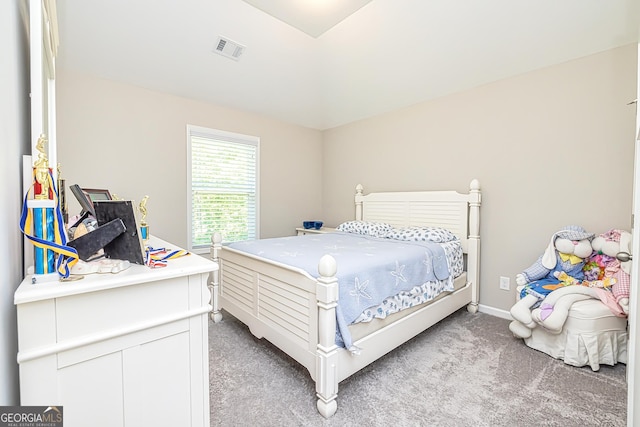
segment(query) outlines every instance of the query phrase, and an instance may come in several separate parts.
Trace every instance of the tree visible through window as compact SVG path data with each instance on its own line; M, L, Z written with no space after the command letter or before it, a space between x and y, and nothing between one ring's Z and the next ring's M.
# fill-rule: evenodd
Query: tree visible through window
M209 247L213 233L218 232L222 234L224 242L255 239L258 234L258 193L259 138L188 125L187 129L189 150L188 160L189 210L190 214L189 223L191 251Z

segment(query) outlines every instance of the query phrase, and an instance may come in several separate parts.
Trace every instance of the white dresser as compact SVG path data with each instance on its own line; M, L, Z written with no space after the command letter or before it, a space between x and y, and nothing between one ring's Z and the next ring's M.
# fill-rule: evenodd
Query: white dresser
M219 268L215 262L197 255L192 254L168 261L168 267L151 269L145 266L135 265L117 274L92 274L79 281L31 284L31 276L27 276L15 293L14 301L17 307L21 405L63 406L65 427L86 426L209 426L208 314L210 310L209 273ZM154 247L178 248L153 237L148 244Z

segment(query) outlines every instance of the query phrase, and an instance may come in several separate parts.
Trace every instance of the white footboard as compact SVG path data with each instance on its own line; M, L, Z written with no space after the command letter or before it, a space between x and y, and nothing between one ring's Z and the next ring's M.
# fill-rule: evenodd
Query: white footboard
M316 384L319 413L328 418L335 413L339 377L337 369L337 353L344 350L335 345L336 317L335 310L338 298L338 288L335 259L327 254L320 260L318 268L320 277L315 279L304 272L268 262L222 246L220 235L214 234L211 258L218 261L220 269L214 273L211 288L213 297L211 318L218 323L222 318L221 307L244 323L256 337L267 339L302 365L306 367Z

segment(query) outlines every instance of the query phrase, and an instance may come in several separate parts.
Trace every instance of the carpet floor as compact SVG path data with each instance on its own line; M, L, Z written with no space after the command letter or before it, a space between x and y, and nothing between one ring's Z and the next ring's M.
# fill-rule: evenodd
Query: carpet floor
M211 426L550 426L613 426L626 426L626 367L623 363L612 367L604 365L595 373L588 367L576 368L530 348L510 333L507 320L482 313L472 314L463 308L339 384L338 409L333 418L325 419L316 410L315 386L307 370L267 341L255 338L243 324L225 312L222 323L209 323Z

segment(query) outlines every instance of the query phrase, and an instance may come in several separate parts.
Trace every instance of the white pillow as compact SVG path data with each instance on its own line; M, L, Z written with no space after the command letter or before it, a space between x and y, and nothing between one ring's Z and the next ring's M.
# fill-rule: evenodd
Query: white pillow
M390 224L379 222L360 221L354 220L356 221L350 221L344 222L337 227L337 231L365 235L369 235L375 237L386 237L387 235L393 228Z
M446 229L438 227L422 226L412 226L410 227L395 228L388 232L386 237L392 239L404 241L429 241L437 243L443 243L453 241L458 239L452 232Z

